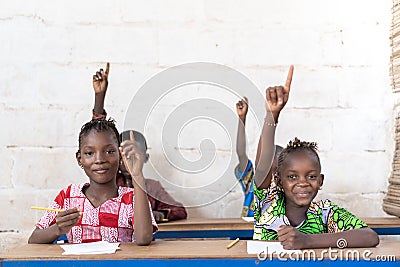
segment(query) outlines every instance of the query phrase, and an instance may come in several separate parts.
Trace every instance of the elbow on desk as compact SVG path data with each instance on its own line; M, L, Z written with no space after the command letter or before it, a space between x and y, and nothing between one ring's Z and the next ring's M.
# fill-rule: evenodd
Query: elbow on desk
M138 246L146 246L150 245L150 244L153 239L153 235L151 234L149 235L145 235L136 237L135 242Z
M40 241L40 240L35 234L35 230L28 239L28 244L42 244L47 242L45 242ZM49 241L48 243L50 243Z
M373 247L377 247L375 246L379 245L380 241L379 237L377 233L371 229L371 233L372 231L371 235L370 240L371 238L371 246Z
M152 240L136 240L135 243L139 246L146 246L150 245L150 244Z
M31 238L29 238L27 243L30 244L52 244L52 242L46 242L39 240L35 238L29 237Z
M380 242L379 236L378 235L375 231L370 228L363 228L362 231L364 231L363 236L364 234L363 240L364 238L365 246L366 247L376 247Z

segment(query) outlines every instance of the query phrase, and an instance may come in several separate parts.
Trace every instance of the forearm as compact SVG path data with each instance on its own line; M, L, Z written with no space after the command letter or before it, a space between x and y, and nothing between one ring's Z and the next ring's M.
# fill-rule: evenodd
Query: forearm
M272 178L272 173L270 170L271 166L274 156L274 142L275 136L276 124L279 114L272 114L271 112L267 112L260 139L259 143L259 147L257 153L258 163L255 167L254 182L258 189L261 185L268 186ZM265 183L265 179L269 180Z
M372 229L368 228L361 228L337 233L333 233L317 234L307 235L308 239L307 243L304 248L317 248L334 247L345 248L341 245L345 243L348 244L344 247L373 247L379 244L379 238L377 234Z
M152 224L150 207L149 206L147 193L142 189L145 189L145 184L144 179L142 175L132 178L135 192L134 197L134 204L135 202L134 211L134 233L137 245L149 245L153 238L153 228Z
M239 116L238 125L237 138L236 151L238 156L239 162L239 171L243 172L247 166L248 162L248 157L246 151L246 142L245 125L246 119L245 117L241 118Z
M103 114L104 112L104 104L106 92L102 93L95 93L95 98L94 109L93 109L95 113L99 114Z
M40 229L36 227L29 238L28 241L29 244L48 244L53 242L61 235L57 226L56 224L44 229Z

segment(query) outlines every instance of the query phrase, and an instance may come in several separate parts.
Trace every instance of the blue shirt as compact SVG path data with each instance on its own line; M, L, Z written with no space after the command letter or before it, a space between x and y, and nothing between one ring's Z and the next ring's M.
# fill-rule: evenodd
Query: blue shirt
M254 183L253 179L254 171L253 165L251 160L248 160L248 162L246 168L244 172L240 172L239 169L239 164L235 169L235 175L239 182L241 186L244 193L244 201L241 216L244 217L253 217L254 215Z

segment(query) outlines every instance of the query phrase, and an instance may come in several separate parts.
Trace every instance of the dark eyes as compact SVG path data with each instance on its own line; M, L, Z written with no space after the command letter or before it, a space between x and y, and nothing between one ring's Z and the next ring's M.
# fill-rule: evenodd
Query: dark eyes
M116 150L112 149L107 150L104 152L107 154L111 154L109 155L116 153ZM94 155L94 152L90 151L86 151L88 152L84 152L84 155L89 157Z
M310 175L309 174L308 179L313 180L317 179L317 175Z
M299 176L297 175L289 175L286 177L290 180L294 180L299 178ZM310 175L306 176L308 180L315 180L319 177L316 175Z

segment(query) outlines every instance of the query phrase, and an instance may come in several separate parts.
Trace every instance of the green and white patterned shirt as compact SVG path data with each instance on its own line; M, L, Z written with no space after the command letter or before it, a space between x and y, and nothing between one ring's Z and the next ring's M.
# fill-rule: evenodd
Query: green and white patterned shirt
M286 216L285 203L285 196L283 191L276 183L275 178L273 178L268 189L257 189L254 184L254 222L255 220L253 239L258 240L278 240L277 229L282 225L286 225L290 226L290 222ZM369 226L354 215L345 209L338 206L329 200L321 200L316 202L311 203L306 214L307 218L301 224L295 227L302 233L307 234L333 233L346 231L346 230L363 228Z

